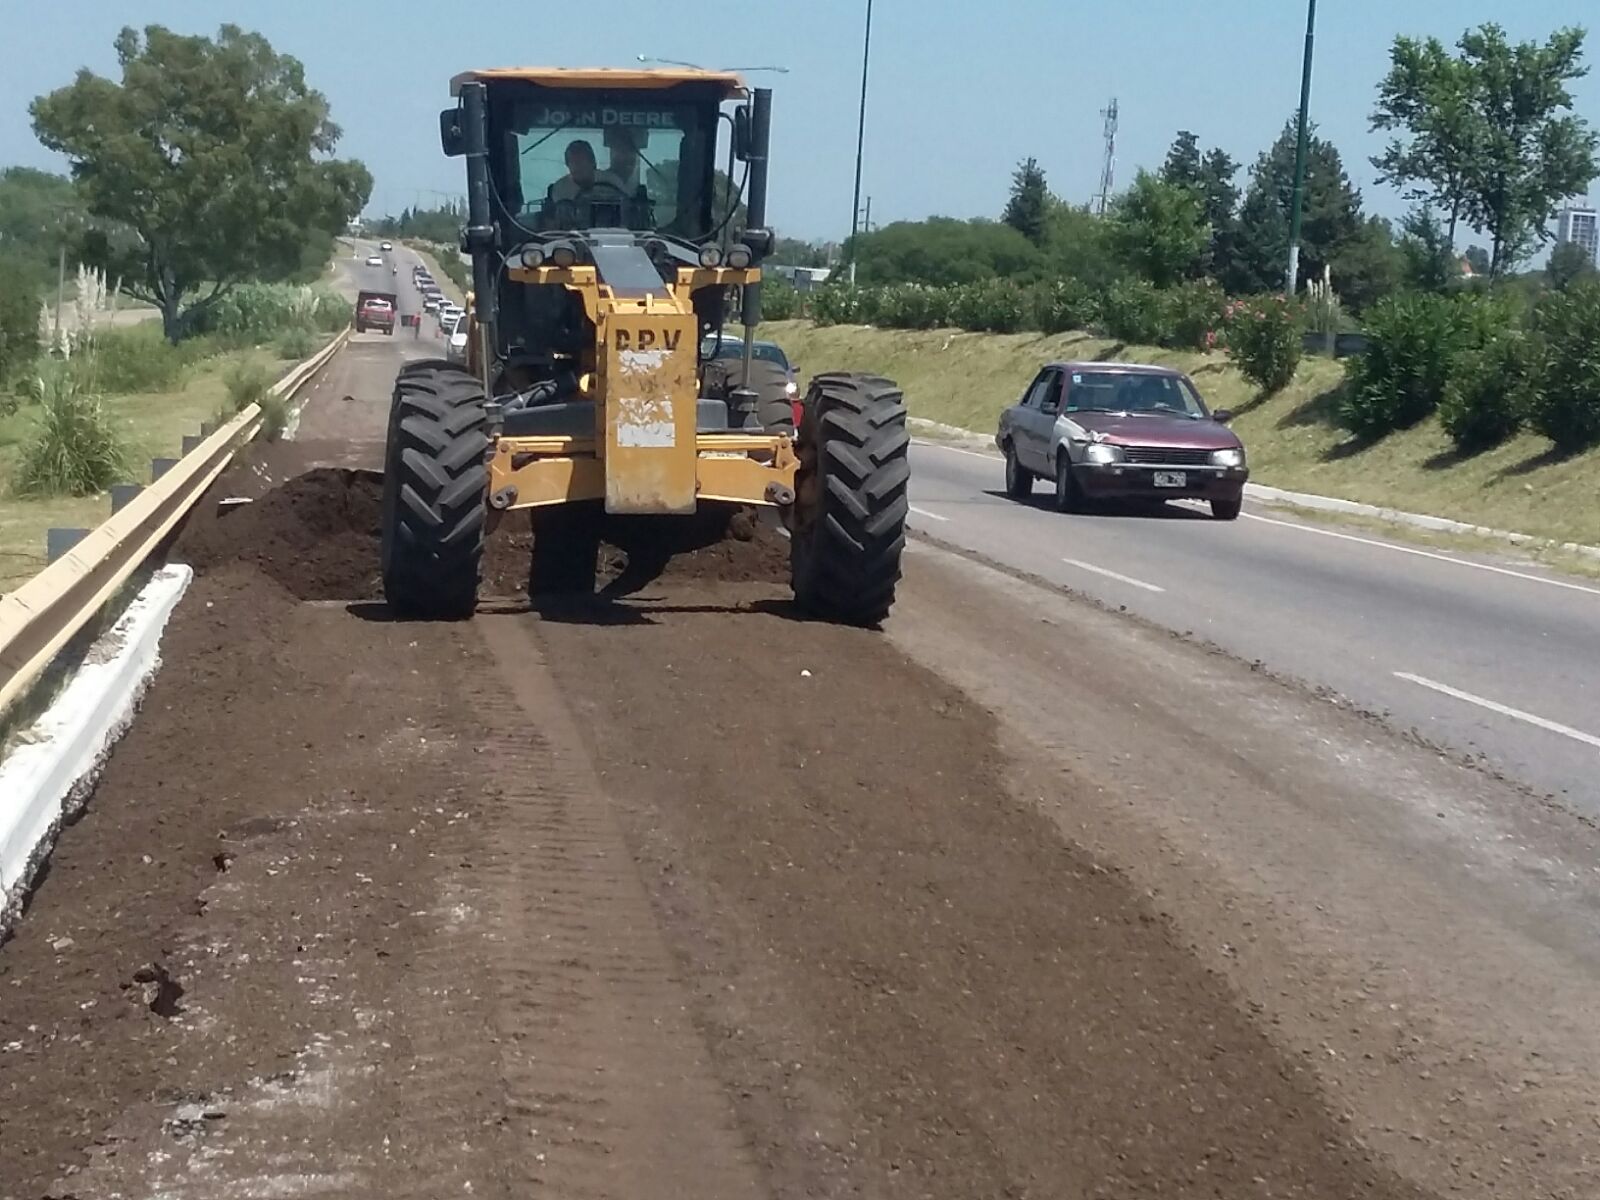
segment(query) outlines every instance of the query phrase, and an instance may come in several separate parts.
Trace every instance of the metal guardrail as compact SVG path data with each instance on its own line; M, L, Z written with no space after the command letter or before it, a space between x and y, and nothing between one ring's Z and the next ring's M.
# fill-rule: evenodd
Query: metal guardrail
M4 713L31 686L65 644L82 629L149 556L228 465L239 447L254 436L263 420L260 405L252 404L189 450L154 481L32 579L0 599L0 713ZM291 398L349 341L348 326L318 353L289 371L270 391L279 398Z

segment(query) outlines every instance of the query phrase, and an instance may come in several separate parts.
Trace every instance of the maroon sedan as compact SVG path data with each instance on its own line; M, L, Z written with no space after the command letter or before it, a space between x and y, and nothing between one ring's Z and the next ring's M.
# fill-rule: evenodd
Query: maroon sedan
M1190 378L1171 368L1118 363L1070 362L1045 365L1019 401L1002 412L995 441L1005 456L1007 493L1019 498L1030 494L1036 477L1054 481L1056 506L1063 511L1080 510L1095 499L1204 499L1218 520L1237 518L1248 473L1242 442L1225 425L1231 414L1225 410L1209 411Z

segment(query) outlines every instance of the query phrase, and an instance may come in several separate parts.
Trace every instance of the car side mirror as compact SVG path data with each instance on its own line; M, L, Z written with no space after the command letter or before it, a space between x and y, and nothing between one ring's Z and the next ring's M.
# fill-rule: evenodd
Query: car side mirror
M1219 409L1213 411L1213 418L1216 422L1225 424L1233 419L1234 413L1228 409Z
M461 108L455 107L441 111L439 117L442 152L448 157L459 157L465 153L465 136L461 121Z

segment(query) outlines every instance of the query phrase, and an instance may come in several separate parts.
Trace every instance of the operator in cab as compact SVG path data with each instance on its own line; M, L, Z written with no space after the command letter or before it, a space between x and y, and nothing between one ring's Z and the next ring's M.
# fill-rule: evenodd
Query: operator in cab
M594 149L588 141L576 138L566 146L564 158L568 174L550 185L545 198L549 205L575 201L594 187L597 181L597 164Z

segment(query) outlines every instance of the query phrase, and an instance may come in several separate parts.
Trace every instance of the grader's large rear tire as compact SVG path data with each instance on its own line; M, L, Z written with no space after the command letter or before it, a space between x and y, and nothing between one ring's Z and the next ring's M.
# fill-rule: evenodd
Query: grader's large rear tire
M749 386L756 394L754 417L762 432L794 435L793 408L788 391L789 376L787 370L781 365L768 359L757 358L752 361L749 377ZM745 376L742 359L722 359L711 360L705 367L705 394L727 401L733 389L743 386ZM734 415L730 410L730 425Z
M397 616L427 620L460 620L474 613L484 546L488 474L485 458L488 442L484 389L480 381L460 367L437 359L407 364L396 378L387 438L382 515L382 574L386 602Z
M791 576L796 600L807 612L839 623L868 626L882 622L893 604L905 539L909 471L907 415L900 390L892 381L876 376L828 372L810 381L797 448L800 464L796 478L796 518L791 540Z

